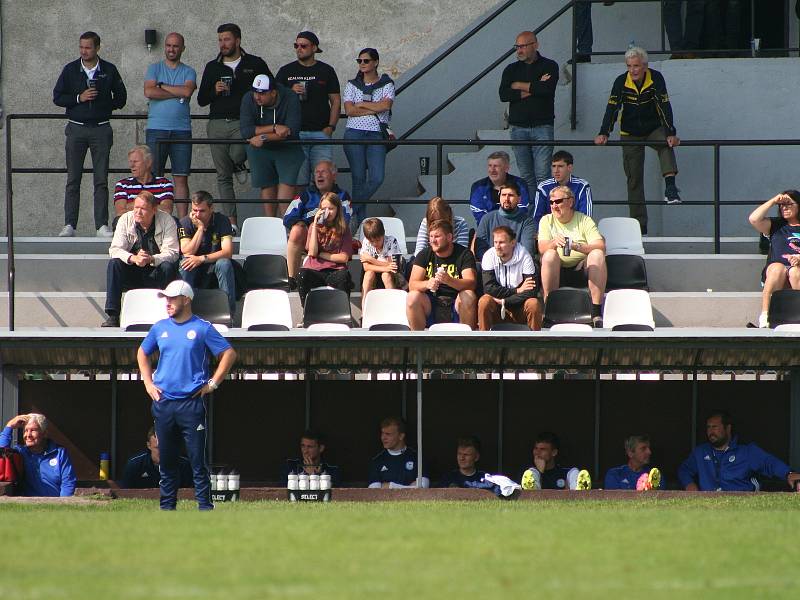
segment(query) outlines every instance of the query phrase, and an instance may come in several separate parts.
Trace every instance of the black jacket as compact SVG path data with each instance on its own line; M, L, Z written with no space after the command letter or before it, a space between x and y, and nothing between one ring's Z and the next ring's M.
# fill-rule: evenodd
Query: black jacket
M521 127L533 127L543 125L552 125L554 121L554 103L556 87L559 78L558 63L539 54L536 60L529 64L523 61L518 61L507 66L503 71L499 91L501 101L510 103L509 110L509 124ZM511 89L511 84L516 81L527 82L531 83L531 96L521 99L521 91ZM546 74L551 76L545 82L540 79Z
M112 111L123 108L126 104L127 94L124 83L117 69L113 64L99 58L99 65L95 74L96 88L99 94L93 101L78 103L78 96L88 88L88 79L79 59L65 65L55 85L53 92L53 100L56 105L65 108L68 119L83 123L94 123L106 121L110 118Z
M621 108L622 112L620 130L622 135L646 136L663 125L668 136L676 135L672 110L664 79L660 72L647 68L640 90L626 72L617 77L613 85L600 131L601 135L609 136Z
M241 60L235 72L223 62L222 56L218 55L215 59L205 65L197 97L198 105L203 106L210 105L210 119L239 119L241 102L244 95L251 90L253 81L258 74L266 74L272 79L273 75L265 61L260 57L248 54L241 49ZM234 77L230 96L218 96L215 91L215 84L223 76L230 76Z

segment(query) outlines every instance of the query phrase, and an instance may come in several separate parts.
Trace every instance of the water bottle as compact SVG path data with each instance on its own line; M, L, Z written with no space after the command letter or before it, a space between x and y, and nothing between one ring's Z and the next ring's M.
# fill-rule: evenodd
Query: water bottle
M230 472L227 476L227 489L230 491L238 491L240 488L240 476L235 470Z
M294 473L290 473L288 476L287 488L293 491L298 489L298 475Z
M327 474L320 475L319 488L321 490L327 490L331 489L331 475Z
M108 480L110 476L110 456L108 452L103 452L100 454L99 469L99 480Z
M298 489L304 491L309 489L309 478L307 474L301 473L298 478Z
M320 490L320 479L319 475L315 474L311 474L309 477L309 490Z

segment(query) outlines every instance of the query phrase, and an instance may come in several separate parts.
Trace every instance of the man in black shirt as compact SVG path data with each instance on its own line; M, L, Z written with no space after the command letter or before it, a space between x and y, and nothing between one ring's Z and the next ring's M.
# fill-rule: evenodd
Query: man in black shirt
M242 141L239 122L242 97L250 90L254 79L259 74L273 75L265 61L260 57L246 53L241 47L241 30L237 24L227 23L217 27L219 52L217 57L205 66L197 98L200 107L210 105L207 133L209 138L223 138ZM210 150L217 174L218 200L235 200L233 181L233 171L243 171L246 156L245 144L212 144ZM227 216L237 232L236 203L222 203L222 212Z
M430 245L416 256L410 277L406 311L411 330L422 330L426 327L438 322L459 322L467 324L474 330L477 326L476 266L474 256L468 249L453 242L453 229L450 221L439 220L427 225Z
M178 232L182 257L179 272L180 277L195 289L199 287L210 287L213 275L219 288L227 294L232 317L236 307L236 293L234 269L232 257L233 253L233 231L231 225L225 216L213 210L213 198L208 192L200 190L192 194L192 201L190 214L180 220Z
M529 31L524 31L517 36L515 46L518 61L507 66L503 71L499 91L501 101L510 103L509 112L510 135L512 140L533 141L554 140L554 107L555 91L559 76L557 63L542 56L538 51L539 44L535 34ZM535 190L540 182L550 177L550 168L553 149L552 146L521 145L513 147L520 175L525 179L530 190Z
M480 460L480 452L481 444L479 439L474 436L463 437L458 439L456 461L457 459L458 468L451 471L445 475L440 483L439 487L478 487L476 484L480 482L483 477L483 472L476 467L476 463Z
M341 105L340 85L335 70L328 64L316 60L315 55L323 52L319 47L319 40L313 32L305 31L298 34L294 44L297 60L281 67L276 76L277 81L295 92L301 101L302 125L299 133L300 139L322 140L331 138L338 122ZM333 161L333 147L326 145L303 145L306 160L298 177L298 185L307 185L314 168L322 160Z

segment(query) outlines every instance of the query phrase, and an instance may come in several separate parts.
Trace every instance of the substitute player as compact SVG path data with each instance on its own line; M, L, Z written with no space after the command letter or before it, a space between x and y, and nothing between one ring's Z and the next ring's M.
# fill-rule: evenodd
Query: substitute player
M205 396L216 390L227 375L237 355L230 345L209 322L193 315L191 307L194 291L188 283L178 280L169 284L158 296L166 298L168 318L154 324L139 348L137 354L138 364L147 393L153 400L152 409L160 450L160 506L162 510L175 510L179 480L179 455L182 438L185 442L192 468L196 498L200 510L211 510L210 485L205 453L207 426ZM218 358L218 365L213 377L209 378L209 352ZM160 354L157 367L154 373L149 358L157 349Z

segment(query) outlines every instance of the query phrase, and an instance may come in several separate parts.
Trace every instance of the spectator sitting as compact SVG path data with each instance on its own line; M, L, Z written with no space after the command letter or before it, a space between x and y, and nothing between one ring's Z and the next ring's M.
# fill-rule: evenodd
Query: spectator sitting
M572 154L562 149L553 154L551 168L552 178L540 182L537 188L532 214L535 230L538 231L539 222L542 216L550 213L549 197L553 188L560 186L566 186L571 189L576 200L574 209L592 217L592 206L591 189L589 184L586 180L572 176L574 162Z
M246 150L251 172L251 185L260 189L260 199L265 200L285 200L277 205L273 203L264 203L264 215L273 217L286 211L289 199L294 197L299 172L305 159L305 154L300 146L280 143L286 140L298 140L301 126L301 108L297 94L277 82L270 75L262 74L256 76L252 83L252 90L242 97L240 112L241 136L249 141Z
M178 230L182 258L178 275L194 289L211 287L214 283L227 294L231 315L235 314L237 297L236 290L233 255L233 229L227 216L213 210L213 199L210 193L201 190L193 194L190 214L182 218Z
M587 470L580 470L576 467L567 468L557 465L556 458L558 456L560 443L558 437L552 432L542 432L537 436L533 450L534 465L524 472L521 479L521 487L526 490L550 489L565 490L586 490L591 489L591 479Z
M409 291L406 310L409 323L412 330L422 330L426 327L438 322L459 322L467 324L474 329L476 325L476 268L474 256L467 248L453 242L452 224L444 219L432 222L429 230L430 246L421 252L415 257L409 282Z
M158 209L170 214L172 213L174 196L173 185L171 181L164 177L158 177L153 174L153 158L150 148L145 145L136 145L128 153L128 162L132 176L118 181L115 186L114 199L115 217L112 224L112 229L115 229L120 217L133 209L134 200L140 192L145 191L152 193L156 200Z
M706 434L708 442L696 446L690 455L679 467L678 477L682 487L688 491L757 491L761 488L754 475L759 475L784 480L793 491L800 479L800 473L792 472L789 466L774 456L766 452L754 443L740 444L737 437L732 435L732 418L726 411L714 410L706 421Z
M450 222L453 230L453 241L458 244L466 248L469 248L470 238L469 227L465 219L461 217L453 215L452 207L446 201L437 195L427 203L426 215L421 222L418 232L414 253L415 256L419 255L422 251L429 247L429 237L428 224L435 221L444 220Z
M604 489L611 490L636 490L640 491L654 489L663 489L664 483L659 469L650 467L651 450L649 437L644 435L633 435L626 438L624 445L628 460L625 464L609 469L605 476Z
M484 295L480 299L478 305L478 323L480 331L489 331L497 320L515 323L523 323L533 330L541 330L542 311L537 296L536 282L537 278L535 261L523 246L516 243L514 230L507 226L498 226L492 231L494 247L485 253L482 260L482 271Z
M369 483L369 488L427 488L431 485L423 468L423 475L418 481L418 464L416 451L406 445L406 426L404 421L395 417L388 417L381 422L381 442L384 449L370 460L368 477Z
M478 226L482 219L488 212L499 209L500 203L500 191L502 186L509 182L515 183L520 191L519 207L528 211L529 205L529 191L527 183L520 177L509 174L510 156L506 151L496 151L489 155L487 161L488 176L472 183L470 194L470 208Z
M373 289L379 288L394 289L403 289L406 285L405 278L401 269L399 268L403 253L397 240L392 236L386 235L382 221L378 218L373 217L365 220L362 225L362 229L364 237L360 253L360 258L364 273L364 278L362 284L362 300Z
M543 293L545 302L550 291L558 288L562 285L573 287L582 287L588 284L592 300L592 316L595 327L602 327L601 309L607 278L607 272L605 260L605 242L593 220L584 214L574 210L575 199L572 190L565 185L553 189L550 193L551 214L545 215L540 222L538 236L538 248L541 255L542 283Z
M107 286L105 308L108 317L100 326L107 327L118 327L122 292L127 289L142 288L157 288L162 289L170 282L177 278L177 261L179 257L179 246L175 221L171 216L162 211L156 209L157 201L151 192L143 191L137 195L132 210L121 216L117 226L109 249L110 259L107 268Z
M313 287L328 286L343 290L349 295L353 283L348 269L348 263L352 254L352 238L339 195L329 191L321 197L319 208L314 214L308 233L306 243L307 257L297 276L297 284L301 302L305 303L305 297Z
M473 436L458 438L456 459L458 468L451 471L445 475L440 483L439 487L448 488L456 488L477 487L473 484L480 483L483 477L483 472L476 467L476 463L480 460L481 442L477 437Z
M800 193L796 190L788 190L775 196L758 207L749 215L750 224L763 235L769 236L770 243L767 264L762 273L763 286L761 311L758 325L763 328L768 327L768 312L771 296L774 291L787 288L800 289ZM768 212L772 206L778 206L778 216L770 218Z
M532 219L528 216L528 212L519 205L520 199L520 191L515 183L510 182L502 186L500 194L500 208L490 211L481 221L477 229L474 244L476 259L480 261L483 257L485 252L493 246L492 232L499 226L506 226L514 231L516 240L531 256L535 256L535 237L536 233Z
M294 198L290 204L283 218L284 225L288 231L287 260L291 288L296 288L296 278L301 262L308 233L308 229L319 206L321 197L328 192L334 192L341 201L346 222L349 224L352 214L352 209L348 192L339 188L336 182L337 170L336 164L329 160L321 160L314 166L314 184Z
M305 430L301 436L300 445L301 457L287 460L285 475L292 474L327 474L331 476L331 482L334 488L340 484L340 471L338 467L327 463L322 460L322 456L326 448L324 438L321 433L311 430Z
M0 434L0 448L10 448L13 430L20 427L23 431L23 444L12 447L22 456L24 468L20 495L29 496L63 497L74 495L76 479L69 455L66 450L53 442L47 437L48 422L44 414L30 413L12 418Z
M129 458L125 466L122 487L128 489L158 488L160 484L160 451L154 426L151 426L147 433L146 450ZM193 477L190 463L186 457L178 456L179 488L193 487Z

